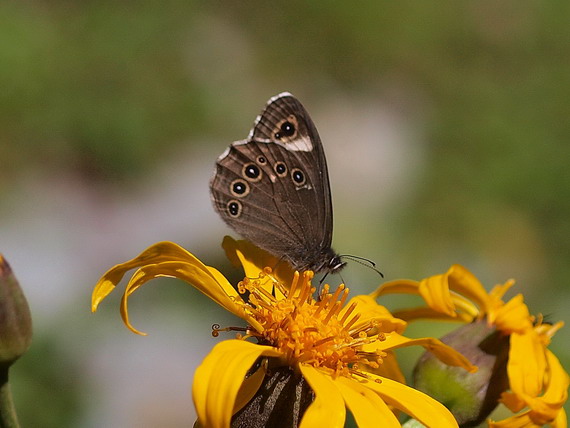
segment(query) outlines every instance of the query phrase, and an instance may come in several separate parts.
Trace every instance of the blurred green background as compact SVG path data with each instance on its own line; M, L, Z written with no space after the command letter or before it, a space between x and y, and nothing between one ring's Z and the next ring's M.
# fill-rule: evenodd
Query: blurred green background
M132 257L157 240L174 240L236 279L219 246L224 234L230 233L211 208L207 187L216 158L232 140L243 139L269 96L288 90L304 102L318 128L327 153L335 208L335 249L375 259L388 280L400 277L418 279L445 271L454 262L470 268L488 288L511 277L518 279L514 292L524 292L531 310L553 321L569 319L570 235L570 3L564 1L394 2L212 2L178 1L98 1L0 2L0 249L11 264L28 297L34 315L35 335L31 350L14 366L12 381L23 426L60 427L168 427L189 426L194 420L190 392L193 370L217 340L210 337L210 324L237 323L192 289L174 281L158 281L133 298L132 317L135 326L150 334L142 339L123 328L118 313L119 295L112 295L95 316L89 313L92 285L108 267ZM342 277L358 293L370 292L381 280L372 272L352 263ZM570 369L569 330L561 330L551 347ZM442 334L450 326L433 326L433 334ZM388 306L407 302L386 300ZM404 357L409 365L416 355Z

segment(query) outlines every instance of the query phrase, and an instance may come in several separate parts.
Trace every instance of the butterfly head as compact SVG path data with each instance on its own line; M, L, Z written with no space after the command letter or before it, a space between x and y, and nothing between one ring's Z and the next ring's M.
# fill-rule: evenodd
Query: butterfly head
M333 249L329 247L324 250L321 254L321 256L309 269L317 273L325 272L327 274L332 273L332 274L340 272L344 267L346 265L346 261L343 261L341 256L336 253Z
M344 268L347 263L346 261L342 261L341 257L335 254L333 258L329 260L329 262L328 269L330 273L337 273Z

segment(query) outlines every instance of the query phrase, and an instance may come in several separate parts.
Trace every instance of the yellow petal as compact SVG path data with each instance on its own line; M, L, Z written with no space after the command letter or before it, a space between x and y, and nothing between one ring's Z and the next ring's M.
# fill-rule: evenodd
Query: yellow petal
M376 376L372 374L367 374L371 379L362 381L361 386L374 390L388 404L403 411L426 426L431 427L445 428L458 426L456 421L452 414L440 403L423 393L419 391L395 381L389 379Z
M484 310L488 307L489 297L481 284L473 274L460 265L453 265L445 274L435 275L424 279L420 282L409 280L397 280L384 283L374 292L369 295L374 298L387 294L409 294L420 295L433 310L446 315L450 318L460 317L471 322L480 312L474 304L475 303ZM402 311L400 315L418 318L422 310L420 307L416 313L411 310ZM434 318L434 313L425 313L430 318Z
M236 397L244 381L246 373L260 356L279 357L281 354L271 347L257 345L250 342L239 340L228 340L219 343L215 346L196 370L192 389L195 408L201 425L210 428L225 428L229 426Z
M513 333L510 337L510 342L509 357L507 365L507 371L510 385L510 389L520 397L527 395L533 397L538 396L542 389L546 367L546 356L544 347L538 335L533 329L524 334Z
M392 427L397 428L401 427L401 424L387 405L380 397L377 393L363 386L355 380L346 378L341 376L333 381L338 388L347 406L353 415L358 427L363 428Z
M534 327L536 332L538 333L541 338L543 342L545 347L549 345L552 338L557 331L564 326L564 321L560 321L554 324L539 324Z
M528 398L527 404L531 409L529 416L534 423L539 424L544 424L551 423L554 419L558 420L558 416L562 408L568 397L569 378L556 356L548 350L546 350L549 372L549 378L544 393L541 397L533 398Z
M500 397L500 402L506 406L511 412L515 413L519 412L526 407L526 402L520 398L517 394L510 392L503 392Z
M492 421L488 421L488 428L539 428L541 427L531 422L527 411L526 413L518 414L498 422Z
M549 370L549 381L543 398L547 401L554 403L564 403L568 397L568 388L570 384L570 378L568 374L562 366L558 358L551 351L547 349L546 352Z
M339 318L341 318L352 305L355 304L355 308L348 318L349 319L358 314L361 315L357 322L353 324L352 328L355 329L372 321L380 321L379 330L383 332L395 331L402 332L406 329L406 322L394 317L387 309L376 302L372 296L368 295L358 295L353 297L352 297L339 313Z
M388 281L384 283L373 292L369 295L375 299L383 295L392 294L406 294L419 295L419 282L417 281L401 279L401 280Z
M200 263L174 262L169 261L156 264L140 267L131 278L127 285L122 299L121 312L124 322L127 326L132 331L138 334L143 334L132 327L128 318L128 299L133 292L150 280L159 277L170 277L180 279L190 284L209 297L230 312L238 316L257 326L257 323L243 311L243 307L235 303L242 300L237 293L225 279L221 284L212 273L212 270Z
M523 296L520 294L515 296L505 304L499 305L489 313L488 318L489 322L495 324L498 330L508 334L513 333L511 332L523 333L533 328L532 318L527 307L524 303Z
M284 261L278 259L267 252L255 246L247 240L237 240L225 235L222 245L228 258L234 266L243 268L246 277L254 278L258 277L259 273L266 267L272 268L274 277L284 284L290 284L294 273L293 269Z
M446 274L431 276L420 281L419 292L429 306L435 310L448 315L451 317L455 317L455 306L451 298L448 279L449 277L447 273Z
M502 300L503 297L506 293L515 283L514 279L509 279L506 283L497 285L490 290L489 295L489 299L497 301L498 300Z
M552 428L567 428L567 419L565 411L563 407L558 413L557 417L556 418L551 424Z
M170 261L183 261L189 263L193 263L204 266L196 257L175 243L164 241L155 244L149 247L136 257L124 263L118 264L106 272L97 283L92 294L92 311L95 312L99 304L115 287L121 280L126 272L130 270L138 267Z
M232 414L236 413L244 407L253 397L258 390L262 383L264 379L267 372L266 364L262 364L257 371L245 379L242 384L237 395Z
M489 300L489 296L482 284L470 271L461 265L455 264L447 272L449 284L449 288L455 292L465 297L480 307L482 311L486 312Z
M390 333L385 335L386 340L382 341L377 341L363 346L363 351L382 350L392 350L404 347L419 345L423 347L435 355L439 360L448 365L461 367L470 372L477 372L477 367L471 364L467 358L453 348L445 344L439 340L431 337L414 339L407 338L397 333Z
M302 364L298 365L303 376L315 393L315 399L306 410L300 424L300 428L309 428L325 426L332 428L343 428L345 423L346 415L345 405L340 392L335 384L329 375L309 365Z
M454 321L467 323L472 321L474 317L461 312L458 312L456 317L452 317L446 314L434 310L434 309L427 307L420 307L416 308L393 310L393 316L408 322L420 319L424 319L442 321Z
M406 384L406 380L401 370L394 352L387 350L383 350L386 354L382 359L382 364L380 364L378 368L373 368L368 366L364 369L368 372L397 381L401 383Z

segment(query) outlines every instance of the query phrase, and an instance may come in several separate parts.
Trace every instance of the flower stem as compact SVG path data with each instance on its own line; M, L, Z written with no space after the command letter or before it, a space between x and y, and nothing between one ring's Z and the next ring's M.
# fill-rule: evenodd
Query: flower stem
M8 366L0 367L0 428L20 428L12 396L10 385L8 379Z

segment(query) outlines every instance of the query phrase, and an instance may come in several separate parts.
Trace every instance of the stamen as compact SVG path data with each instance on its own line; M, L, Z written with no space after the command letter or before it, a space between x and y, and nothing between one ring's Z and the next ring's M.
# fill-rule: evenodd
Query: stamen
M323 344L327 342L332 341L334 338L334 336L329 337L325 338L324 338L314 343L313 347L318 347Z
M229 327L222 329L217 325L213 326L213 335L217 336L222 331L235 331L240 332L237 337L243 340L254 336L262 343L274 346L293 365L301 362L330 371L331 376L358 376L368 378L357 369L359 364L377 368L382 363L384 354L380 352L363 352L362 346L383 339L375 328L380 324L376 321L363 323L356 328L352 328L362 316L358 312L355 316L357 304L353 303L347 308L343 307L348 299L349 289L342 283L331 294L329 285L325 284L319 294L318 300L314 298L315 289L311 284L311 280L314 276L313 272L307 271L300 274L295 272L289 289L273 275L271 269L264 269L257 278L246 278L238 284L238 291L242 293L249 292L248 302L236 298L236 303L242 312L256 321L258 329ZM262 283L267 284L268 278L273 281L272 293Z
M299 272L297 271L295 271L290 289L287 296L288 296L288 300L289 299L293 298L298 284L299 278Z
M343 290L344 290L345 286L344 284L340 284L335 291L335 292L333 295L332 300L335 301L339 298L338 297Z
M354 316L344 327L345 330L350 331L350 327L361 317L361 314L358 314Z
M356 304L357 303L353 302L346 311L342 318L338 321L342 324L344 324L344 323L348 317L354 310L356 308ZM345 330L347 330L346 328L345 326Z
M304 276L304 280L301 286L300 294L298 298L300 304L303 304L309 296L310 295L311 287L306 278L306 276Z
M245 285L244 282L245 281L240 281L239 283L238 281L237 289L239 294L245 294L247 290Z
M355 330L349 331L349 334L353 337L355 337L361 333L365 333L375 327L373 323L372 322L368 322L368 323L363 325L357 329Z
M340 305L340 302L336 301L334 304L325 318L323 322L326 324L331 318L335 313L337 309Z
M321 301L323 297L329 293L330 288L329 284L325 284L322 288L320 292L319 298Z
M274 283L274 287L278 289L284 296L288 296L289 291L288 291L280 281L275 280Z
M343 292L343 294L340 301L341 302L340 307L341 310L343 306L344 307L347 297L349 293L349 289L347 288L345 288ZM340 313L340 310L339 311ZM337 314L338 316L338 313Z
M250 299L256 306L261 307L265 309L270 312L272 312L273 308L271 305L263 300L255 298L257 296L250 296Z
M212 327L212 336L214 337L218 337L220 332L235 331L246 332L250 329L247 328L241 327L235 327L231 326L229 327L221 328L219 324L213 324Z
M323 299L319 301L317 305L317 309L314 315L317 316L319 315L323 308L324 308L329 304L327 303L331 300L332 296L331 294L326 294Z

